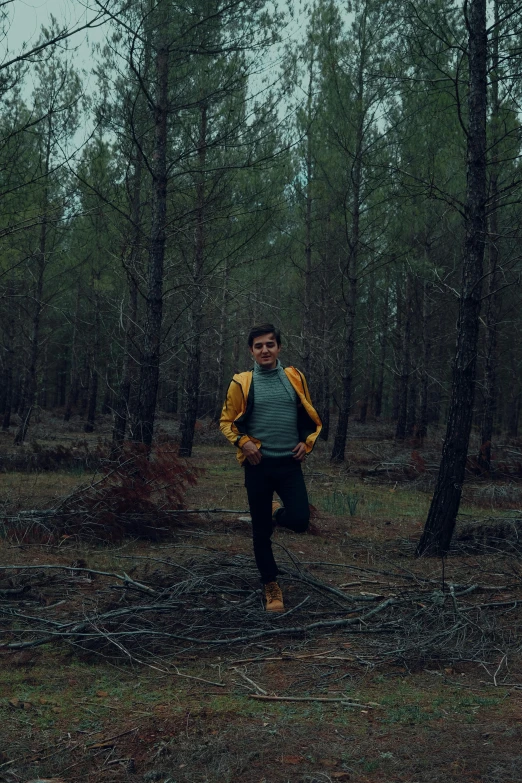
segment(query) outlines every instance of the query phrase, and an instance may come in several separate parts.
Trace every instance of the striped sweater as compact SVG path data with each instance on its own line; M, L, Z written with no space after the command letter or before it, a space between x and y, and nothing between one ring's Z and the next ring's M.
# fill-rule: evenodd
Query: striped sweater
M254 367L253 379L254 389L254 403L253 410L248 423L248 434L262 442L261 450L263 456L271 458L292 456L292 450L299 442L297 422L297 399L296 394L278 359L276 369L264 369L256 363Z

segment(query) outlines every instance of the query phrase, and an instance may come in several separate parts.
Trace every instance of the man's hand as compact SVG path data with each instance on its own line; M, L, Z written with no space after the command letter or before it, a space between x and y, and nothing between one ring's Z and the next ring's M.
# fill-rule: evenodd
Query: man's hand
M261 452L254 443L250 439L241 446L241 450L250 464L255 465L259 464L262 458Z
M292 451L294 455L293 459L299 462L301 462L305 459L306 455L306 446L304 442L299 442L296 447Z

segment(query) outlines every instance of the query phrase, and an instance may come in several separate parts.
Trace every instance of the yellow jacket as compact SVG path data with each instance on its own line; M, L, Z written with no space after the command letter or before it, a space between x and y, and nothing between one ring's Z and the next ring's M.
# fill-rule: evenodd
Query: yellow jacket
M253 371L251 370L234 375L229 387L220 419L220 429L231 444L238 447L237 458L241 464L246 459L241 448L247 440L251 440L260 449L261 442L247 434L248 426L248 419L254 404L252 383ZM320 417L312 405L308 388L304 375L294 367L288 367L284 370L298 397L298 428L300 441L305 443L307 453L311 452L322 427Z

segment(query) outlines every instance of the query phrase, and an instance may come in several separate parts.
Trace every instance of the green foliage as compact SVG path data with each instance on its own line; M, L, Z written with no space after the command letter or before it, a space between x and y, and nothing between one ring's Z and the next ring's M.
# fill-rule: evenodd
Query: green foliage
M349 492L345 492L338 490L334 490L333 492L322 497L318 503L320 508L327 513L336 516L356 516L357 508L360 499L358 494Z
M424 414L430 424L445 420L464 229L463 214L466 174L467 76L466 29L462 6L450 0L430 0L422 5L386 0L357 0L344 9L331 0L319 0L300 18L302 37L286 34L287 13L260 0L227 5L211 0L181 8L162 0L149 13L140 2L127 4L92 55L97 87L87 96L73 54L64 43L14 71L0 85L0 292L7 305L0 314L2 344L0 397L13 393L18 408L30 359L39 262L44 262L37 374L40 405L59 408L76 388L73 412L82 412L96 372L105 411L111 411L130 354L131 391L128 414L132 418L143 348L151 225L157 54L168 43L168 183L159 405L178 411L186 391L185 373L197 333L200 344L199 415L214 414L231 373L250 364L243 338L253 320L276 320L283 328L286 361L307 370L314 400L326 418L342 398L342 362L351 282L357 281L351 401L369 416L396 418L398 378L404 374L404 347L409 348L409 395L413 427ZM496 171L498 242L503 277L498 294L503 300L498 329L498 386L510 389L497 408L497 418L515 428L520 364L519 318L520 232L519 33L511 2L502 2L499 23L490 29L489 168ZM138 293L132 340L125 342L130 283ZM53 19L42 36L47 41L60 26ZM195 262L198 231L201 260ZM45 233L45 254L39 251Z

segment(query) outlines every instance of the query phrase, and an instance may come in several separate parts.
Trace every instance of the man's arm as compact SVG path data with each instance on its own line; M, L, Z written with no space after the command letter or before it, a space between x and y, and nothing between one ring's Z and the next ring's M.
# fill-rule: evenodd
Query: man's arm
M229 386L223 407L220 419L220 429L230 443L238 447L242 447L241 439L247 436L240 436L236 427L233 426L235 420L240 414L242 401L241 390L236 382L232 381Z
M223 433L229 442L241 450L250 464L255 465L261 461L261 454L254 442L250 439L248 435L239 433L234 423L235 419L241 414L243 398L241 390L237 383L232 381L229 387L220 419L220 428Z
M257 465L261 462L262 456L260 451L256 445L251 440L247 440L240 448L243 453L248 461L250 465Z
M292 451L294 455L293 459L298 462L302 462L305 459L307 451L306 450L306 444L303 442L299 442Z

